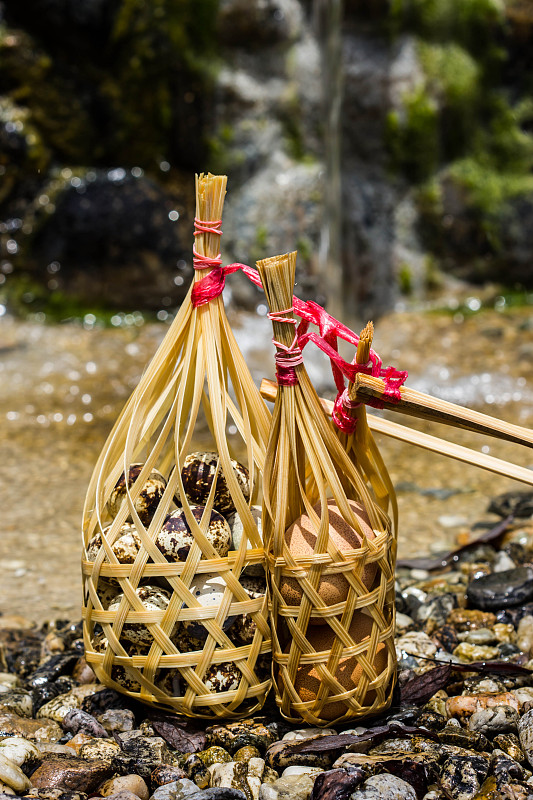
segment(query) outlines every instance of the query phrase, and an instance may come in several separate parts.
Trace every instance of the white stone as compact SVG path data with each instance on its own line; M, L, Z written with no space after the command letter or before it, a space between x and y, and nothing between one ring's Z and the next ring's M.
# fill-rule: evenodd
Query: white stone
M511 570L517 568L515 563L506 552L502 550L497 553L492 569L493 572L501 572Z
M520 621L518 625L516 637L516 644L526 655L531 656L533 653L533 616L529 615L525 615Z
M313 777L325 771L322 768L302 765L296 765L285 768L280 777L288 777L294 775L308 775Z
M40 750L33 743L22 737L15 736L0 739L0 755L8 759L18 766L21 767L29 761L41 758Z
M9 759L1 755L0 756L0 781L4 782L18 793L21 793L29 789L31 785L30 781L18 766Z
M315 728L311 727L304 729L298 729L288 732L282 737L282 741L298 741L322 735L338 735L336 730L329 728Z

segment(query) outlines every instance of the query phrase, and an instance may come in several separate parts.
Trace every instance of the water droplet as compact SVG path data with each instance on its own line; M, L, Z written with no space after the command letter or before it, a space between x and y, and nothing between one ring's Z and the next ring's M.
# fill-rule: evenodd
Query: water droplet
M16 254L18 251L18 245L16 241L12 239L11 239L7 241L6 246L7 252L10 254Z
M6 417L9 421L13 421L19 418L19 413L15 411L11 411L7 412Z
M479 298L473 297L469 297L466 301L466 306L472 311L478 311L481 307L481 302Z
M184 281L184 278L180 275L174 277L174 284L178 286L179 286L183 285Z
M168 312L164 310L159 310L161 311L158 311L156 316L159 321L165 321L168 317L169 316Z
M92 399L91 395L87 393L82 395L81 400L84 405L87 405L91 403Z
M168 215L169 219L172 221L177 221L179 218L179 212L176 210L171 210Z
M481 448L481 452L485 454L489 454L490 452L490 446L486 445L483 445Z
M107 176L109 180L114 182L123 180L126 176L126 172L124 168L120 167L108 171Z
M136 166L131 169L131 173L133 177L137 178L141 177L144 173L143 169L140 167Z
M268 312L268 307L264 304L259 304L256 308L256 313L260 316L265 316Z
M120 316L118 315L113 315L110 321L112 326L117 327L121 325L122 320Z
M44 194L43 194L38 197L38 202L41 206L45 206L49 203L50 199L48 195Z
M53 419L55 422L59 422L63 420L63 414L58 412L53 415Z
M85 367L87 373L92 374L96 373L97 369L97 365L94 363L96 362L88 361Z
M73 425L76 421L76 415L74 414L70 414L67 418L67 424L69 425Z
M164 172L168 172L170 169L170 165L168 161L161 161L159 165L160 170Z
M91 422L93 419L93 414L91 413L85 413L83 416L83 421L87 422Z

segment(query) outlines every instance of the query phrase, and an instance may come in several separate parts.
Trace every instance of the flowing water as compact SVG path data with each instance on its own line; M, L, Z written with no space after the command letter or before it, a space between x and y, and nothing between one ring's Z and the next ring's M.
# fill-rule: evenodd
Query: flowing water
M55 326L15 320L6 315L0 319L0 491L2 502L0 549L0 611L39 620L54 617L78 618L80 613L80 519L84 496L92 468L115 418L168 328L165 324L143 324L140 317L131 316L120 328L98 328L90 317L84 324L68 323ZM533 327L528 309L504 312L488 311L469 317L420 313L394 313L378 322L374 345L385 362L410 371L408 385L531 428L533 415ZM491 497L503 491L525 488L519 484L379 435L377 439L398 491L400 510L399 555L418 554L451 546L459 534L481 519L497 519L485 511ZM273 375L269 320L256 315L240 314L231 319L255 380ZM419 422L419 428L533 468L533 454L530 449ZM306 361L311 376L320 393L331 396L332 387L326 358L309 347ZM413 424L410 419L390 412L387 416L406 424Z

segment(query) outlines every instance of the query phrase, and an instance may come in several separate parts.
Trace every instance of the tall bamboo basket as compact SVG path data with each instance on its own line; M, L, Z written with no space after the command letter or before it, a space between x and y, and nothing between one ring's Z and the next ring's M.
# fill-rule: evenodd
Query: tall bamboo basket
M220 294L195 307L191 301L192 286L166 336L117 421L99 457L88 488L83 517L83 614L86 657L102 683L143 702L169 708L188 716L206 718L237 718L259 710L270 688L271 647L260 523L261 481L271 415L254 384L229 325ZM196 180L195 275L193 285L220 267L220 226L226 187L226 176L201 175ZM193 453L199 432L211 442L199 453Z
M278 706L287 720L321 726L347 721L383 711L390 704L395 676L393 534L390 519L369 489L360 465L349 457L332 428L301 361L295 339L292 300L296 253L292 253L257 262L269 306L277 349L278 383L264 473L263 532L268 566L275 688Z

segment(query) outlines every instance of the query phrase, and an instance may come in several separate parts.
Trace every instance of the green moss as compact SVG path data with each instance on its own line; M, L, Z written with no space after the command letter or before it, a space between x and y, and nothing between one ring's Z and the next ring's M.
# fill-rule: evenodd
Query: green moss
M424 87L420 87L413 92L405 95L403 112L390 111L386 120L386 142L393 168L402 171L408 179L416 183L424 180L432 174L437 167L439 160L438 111L436 102L428 95Z
M502 172L496 169L491 169L487 166L472 158L466 158L451 165L449 173L453 180L467 191L469 203L473 207L489 217L499 215L507 202L521 195L528 194L533 194L533 175L529 174L524 175L511 172Z
M399 266L397 274L398 285L401 293L404 295L410 295L413 290L413 277L412 270L409 264L403 261Z

